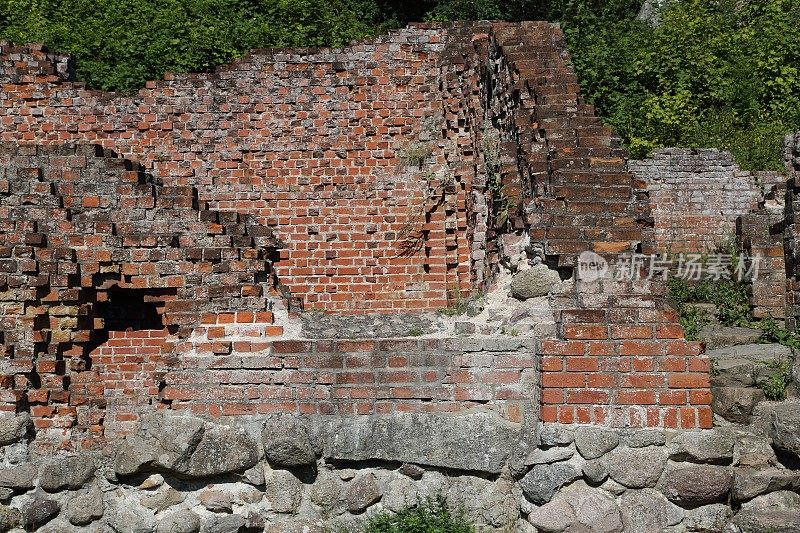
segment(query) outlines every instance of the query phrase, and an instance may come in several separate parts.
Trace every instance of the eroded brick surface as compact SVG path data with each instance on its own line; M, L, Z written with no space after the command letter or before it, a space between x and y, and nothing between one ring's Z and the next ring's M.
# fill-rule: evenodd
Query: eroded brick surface
M501 235L527 235L535 254L568 277L580 252L590 250L604 256L656 250L646 183L630 172L617 140L582 100L558 26L538 22L416 26L342 50L257 51L213 74L170 75L132 96L103 94L69 81L69 61L34 47L0 47L0 140L8 144L1 156L15 161L0 179L4 212L8 290L30 273L48 289L4 298L16 318L3 326L7 356L3 392L10 408L30 409L39 427L54 427L53 443L124 432L144 409L189 409L207 416L275 411L326 414L366 414L410 410L457 411L481 405L515 421L541 420L626 426L709 427L708 367L697 343L686 343L657 283L622 281L579 282L553 300L561 339L535 340L508 349L513 340L499 338L496 346L451 347L448 339L343 341L300 339L273 322L272 306L346 313L433 311L487 287L501 258ZM49 324L55 312L39 300L58 287L53 301L74 302L83 318L112 290L143 289L164 326L151 328L152 317L110 317L140 323L126 332L113 329L104 344L91 334L105 324ZM70 223L46 239L34 204L51 201L53 213ZM82 239L64 248L70 259L38 279L58 239L72 232ZM82 164L102 169L85 178ZM63 152L78 159L52 160ZM49 317L47 325L29 315ZM538 393L540 355L542 394Z

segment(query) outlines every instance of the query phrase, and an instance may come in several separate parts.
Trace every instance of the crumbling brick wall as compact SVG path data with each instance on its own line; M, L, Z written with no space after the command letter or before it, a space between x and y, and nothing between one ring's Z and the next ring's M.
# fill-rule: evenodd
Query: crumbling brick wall
M633 280L576 281L573 289L553 300L561 339L533 340L509 349L451 347L447 339L407 344L389 338L368 345L289 339L265 314L285 296L274 289L285 287L289 304L339 313L419 311L441 308L487 286L500 259L498 237L507 232L530 238L532 253L569 278L581 253L589 250L606 258L655 250L646 185L629 171L618 140L581 98L559 27L541 22L416 26L342 50L259 51L213 74L169 75L133 96L99 94L69 80L69 60L34 47L1 46L0 139L24 154L46 157L68 143L106 147L137 163L114 162L101 148L98 166L137 166L135 183L144 187L126 205L144 210L115 211L129 176L74 178L86 188L103 182L103 194L77 189L78 212L98 212L119 227L116 249L98 236L84 247L112 247L110 263L90 259L88 265L119 270L110 287L170 290L146 295L164 326L151 328L146 317L123 317L142 323L131 331L110 330L108 342L95 344L91 333L81 333L80 357L88 364L65 371L66 354L57 346L41 375L54 383L43 394L29 367L4 369L6 401L17 408L36 407L39 427L70 428L70 442L102 432L100 418L112 432L123 433L143 409L187 408L207 415L247 413L254 403L268 409L326 414L384 413L394 410L459 410L481 405L516 421L532 419L626 426L709 427L708 363L697 344L685 341L658 283ZM36 336L53 329L31 321L4 328L6 350L17 334ZM34 176L14 176L10 200L22 204L17 188L39 186ZM52 161L27 167L72 172L71 164ZM33 348L25 360L45 362L49 348ZM189 256L193 237L211 242ZM80 278L65 276L64 288L83 287ZM5 239L18 239L22 229L9 224ZM237 295L211 292L220 286L237 288ZM137 220L154 220L155 228L137 229ZM542 356L542 395L538 394L538 359ZM188 272L173 268L171 260L190 264ZM417 356L394 368L409 349ZM34 218L27 210L20 219L30 226ZM78 303L95 302L78 291ZM330 359L349 362L327 368ZM95 229L82 226L84 240ZM61 185L49 188L63 199ZM99 289L93 278L85 288Z
M729 152L712 149L695 149L669 148L655 151L651 159L630 162L631 170L641 179L646 181L649 193L651 212L654 219L656 247L660 253L699 253L714 252L726 244L733 244L737 218L758 208L763 199L760 183L756 174L740 170Z

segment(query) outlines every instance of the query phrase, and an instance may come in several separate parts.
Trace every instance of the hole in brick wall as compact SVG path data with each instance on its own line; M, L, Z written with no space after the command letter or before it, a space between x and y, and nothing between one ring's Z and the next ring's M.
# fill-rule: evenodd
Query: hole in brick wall
M147 330L154 329L159 330L164 329L163 313L164 309L164 302L175 297L176 293L175 289L132 289L113 287L107 291L107 300L96 303L96 312L98 317L104 319L104 330L110 331Z

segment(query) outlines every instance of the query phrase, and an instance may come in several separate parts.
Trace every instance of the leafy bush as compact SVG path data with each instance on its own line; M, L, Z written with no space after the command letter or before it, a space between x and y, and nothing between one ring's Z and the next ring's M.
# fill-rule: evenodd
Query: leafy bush
M787 387L791 381L791 362L787 360L780 360L765 363L764 367L770 372L764 379L757 379L757 383L764 393L766 398L773 401L782 401L786 399L787 395Z
M620 133L635 157L641 157L654 148L665 146L712 146L731 150L744 168L782 170L780 147L782 135L800 129L800 34L796 27L800 4L794 0L737 1L733 0L685 0L669 3L661 15L662 24L654 28L644 23L626 19L597 21L597 16L590 10L579 16L564 21L574 63L585 94L597 107L601 116Z
M445 500L441 497L434 499L429 499L412 508L402 510L396 514L382 513L373 517L368 521L365 533L474 533L474 527L466 521L462 513L451 513L448 509Z
M752 323L746 284L730 280L703 280L693 285L680 278L671 278L668 283L669 297L679 313L688 340L694 340L700 329L709 322L692 304L701 303L710 303L716 307L716 319L725 326L748 326Z
M379 30L377 5L371 0L237 0L106 0L101 3L91 0L0 0L0 37L15 42L42 42L52 49L71 53L76 58L76 75L91 87L106 90L131 91L143 86L145 81L159 78L166 72L207 71L228 62L253 48L266 47L341 45Z

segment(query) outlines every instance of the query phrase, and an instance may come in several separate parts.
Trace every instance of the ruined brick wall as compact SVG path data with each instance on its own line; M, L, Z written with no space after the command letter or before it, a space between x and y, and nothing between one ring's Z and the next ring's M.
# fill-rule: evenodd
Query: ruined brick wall
M659 252L684 253L714 252L721 245L732 242L735 235L737 217L756 209L763 200L760 183L754 174L739 169L730 153L713 149L693 149L670 148L655 151L651 159L630 162L631 169L638 177L647 182L651 211L655 224L655 241Z
M213 74L167 76L133 96L94 93L69 80L69 61L34 47L1 46L0 134L10 158L35 157L35 161L10 167L41 170L7 178L3 209L22 205L23 229L5 210L7 254L52 254L49 240L37 252L16 241L37 230L27 200L31 192L67 203L65 217L90 221L78 229L86 252L67 251L67 265L41 278L59 289L85 288L71 294L80 320L54 345L48 336L55 327L27 315L58 316L35 295L3 298L3 306L18 306L20 322L4 322L4 347L21 345L16 336L31 337L29 353L12 349L3 371L3 392L8 408L35 411L34 421L55 444L89 442L102 432L123 433L146 409L189 409L205 415L246 414L255 409L339 415L480 408L494 410L510 420L686 428L709 427L708 364L697 343L686 342L658 284L636 280L576 281L552 300L560 339L527 339L519 345L451 344L451 339L332 342L299 337L286 311L297 305L341 314L435 310L487 287L501 257L497 238L505 234L530 241L532 253L570 279L580 253L590 250L612 261L621 254L655 250L645 183L630 172L617 139L582 100L559 27L539 22L412 27L348 49L256 52ZM114 289L160 290L147 296L161 323L127 328L94 321L96 307ZM66 148L82 155L92 166L133 170L81 177L81 165L48 156ZM71 192L58 180L39 178L62 171L82 185ZM106 286L77 273L84 271L112 275ZM16 284L34 262L14 262ZM111 223L109 237L93 237L98 222ZM73 345L83 364L68 365ZM282 323L275 324L271 310L280 310ZM538 392L540 356L542 392Z
M448 290L468 292L470 243L466 240L466 203L472 184L458 181L445 160L460 143L458 135L445 136L442 77L438 62L446 35L438 30L405 30L346 50L257 51L213 74L169 75L133 96L110 95L88 90L57 75L66 61L33 48L2 46L0 112L1 140L32 144L95 143L138 162L169 186L195 186L199 201L214 209L253 215L259 223L272 228L288 244L277 267L278 275L307 307L362 312L446 307ZM456 161L460 165L471 162L468 155Z

